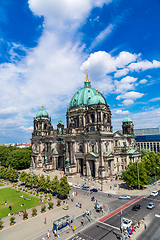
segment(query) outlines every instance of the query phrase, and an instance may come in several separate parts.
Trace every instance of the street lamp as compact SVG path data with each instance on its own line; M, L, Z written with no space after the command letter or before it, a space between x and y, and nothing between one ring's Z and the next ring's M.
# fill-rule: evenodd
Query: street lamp
M138 189L140 189L139 180L139 172L138 163L138 159L137 162L137 169L138 181Z
M154 168L155 172L155 178L156 184L156 188L157 190L157 186L156 175L156 168L160 168L158 167L156 167Z

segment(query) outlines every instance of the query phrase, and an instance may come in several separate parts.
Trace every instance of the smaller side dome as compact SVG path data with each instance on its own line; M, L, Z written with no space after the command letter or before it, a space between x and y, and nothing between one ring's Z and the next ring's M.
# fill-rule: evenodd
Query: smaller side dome
M130 119L132 118L127 117L129 116L127 114L123 121L123 123L132 122L134 122Z
M36 115L36 118L41 117L49 118L48 113L43 109L43 105L42 108Z
M102 98L102 96L97 90L96 88L96 94L94 96L89 99L89 101L88 105L100 104L98 103L102 104L105 104L106 106L106 100L105 100L103 96Z

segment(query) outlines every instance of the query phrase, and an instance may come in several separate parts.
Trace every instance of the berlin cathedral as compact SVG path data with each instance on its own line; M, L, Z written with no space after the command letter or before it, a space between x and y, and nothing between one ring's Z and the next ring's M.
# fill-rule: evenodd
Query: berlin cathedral
M57 124L57 128L53 129L51 122L51 118L43 108L37 113L34 119L34 128L31 139L32 150L31 155L31 167L38 169L42 169L45 171L63 170L65 174L70 175L80 174L82 176L93 177L96 179L105 179L112 176L120 176L127 167L130 161L134 162L138 162L142 159L134 137L133 124L132 120L127 115L122 123L122 133L118 131L113 131L112 127L110 106L103 95L96 89L92 89L87 70L86 79L84 83L84 87L76 92L72 97L67 109L66 115L67 127L65 128L61 119L60 118Z

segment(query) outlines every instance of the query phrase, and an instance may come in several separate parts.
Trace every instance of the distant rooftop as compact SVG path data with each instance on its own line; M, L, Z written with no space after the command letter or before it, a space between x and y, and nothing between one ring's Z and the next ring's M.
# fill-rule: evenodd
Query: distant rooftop
M160 127L156 127L158 128L148 128L138 129L134 129L134 134L135 136L148 135L159 135L160 133Z

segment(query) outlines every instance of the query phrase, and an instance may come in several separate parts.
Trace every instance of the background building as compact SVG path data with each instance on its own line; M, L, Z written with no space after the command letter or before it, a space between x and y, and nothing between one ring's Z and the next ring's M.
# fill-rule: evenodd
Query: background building
M122 127L122 134L118 131L112 131L111 114L110 107L105 98L97 89L93 89L88 78L88 72L87 72L84 84L84 88L81 89L74 94L67 108L66 119L67 117L67 128L64 128L64 124L60 119L57 125L57 129L54 130L51 124L51 119L43 108L38 112L34 121L34 129L31 140L32 149L31 158L31 166L35 168L42 168L46 170L63 169L66 173L71 175L78 173L82 175L96 177L94 178L104 179L110 176L122 174L120 173L125 169L130 161L136 162L141 160L140 153L137 147L134 137L133 122L128 116L123 120Z
M160 127L158 128L150 128L140 129L136 129L134 130L135 138L136 141L140 150L142 149L146 149L150 151L154 151L155 153L160 152Z

